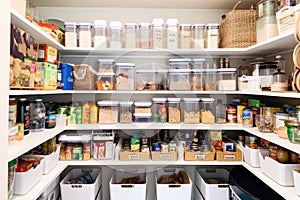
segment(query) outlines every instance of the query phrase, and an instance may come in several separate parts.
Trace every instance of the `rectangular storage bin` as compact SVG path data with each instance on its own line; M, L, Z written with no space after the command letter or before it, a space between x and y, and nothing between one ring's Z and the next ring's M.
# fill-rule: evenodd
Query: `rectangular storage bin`
M136 73L136 90L140 91L141 90L148 90L152 91L154 90L158 90L158 84L156 82L155 78L156 74L156 70L155 69L151 69L145 70L146 69L142 70L137 70Z
M92 136L92 158L95 160L110 160L114 159L114 153L115 149L114 136L115 135L114 131L102 131L98 130L100 131L93 131Z
M43 155L44 160L43 158L44 161L43 174L47 174L57 165L59 158L60 149L60 145L57 145L57 147L56 151L51 153L51 154L44 156Z
M269 177L279 184L283 186L294 186L293 174L292 170L295 168L300 168L300 164L283 164L273 159L268 156L268 152L259 152L260 165L261 169L262 172Z
M236 68L221 68L223 69L218 69L218 90L221 91L235 91L236 89Z
M293 170L293 176L295 188L297 195L300 196L300 170L299 170L300 168L296 168L294 169Z
M98 101L97 103L99 107L99 123L101 124L118 123L119 104L119 102L117 101Z
M109 183L110 191L110 200L130 199L131 200L146 200L147 198L147 176L145 171L146 170L141 168L137 169L135 168L132 168L128 169L117 169L111 179ZM121 184L122 179L127 178L133 178L135 177L139 177L141 181L145 182L141 184L133 184L127 183Z
M217 168L198 168L196 174L196 185L200 190L201 194L203 195L204 199L211 200L217 199L220 200L228 200L229 198L229 188L228 184L229 176L229 171L225 169ZM218 184L210 184L205 181L211 179L218 179L223 181L226 183Z
M38 199L39 200L54 200L58 199L58 198L60 195L60 185L59 187L60 176L58 176L43 192Z
M259 166L260 168L259 153L261 151L267 151L268 153L268 149L253 149L247 146L242 146L242 144L239 144L239 146L241 149L243 153L244 161L250 165L250 166L258 168Z
M190 80L191 70L189 69L173 69L169 70L169 90L180 91L187 91L191 90L191 84Z
M135 64L133 63L116 63L116 85L115 89L118 90L127 90L131 91L135 89Z
M215 157L215 149L212 147L210 151L211 152L191 152L187 150L184 153L184 160L189 161L213 161Z
M167 199L178 200L191 200L192 185L192 181L189 177L189 184L158 184L158 181L161 176L166 175L170 175L174 173L178 174L178 172L182 170L185 171L183 168L164 168L156 171L156 194L157 200L163 200Z
M16 172L15 174L14 193L15 194L19 195L23 195L30 191L40 180L41 180L43 172L44 164L44 159L41 159L40 164L38 165L34 168L32 168L26 172Z
M95 200L97 194L100 189L101 185L101 181L102 173L100 168L79 168L77 169L72 169L60 183L61 195L62 200L71 200L69 199L76 200ZM85 174L85 173L89 173L92 177L94 182L90 184L67 184L67 180L75 179Z
M237 147L236 148L236 152L223 152L217 151L216 154L216 160L221 161L242 161L243 159L243 154L241 150Z
M157 152L151 151L151 157L153 161L176 161L178 157L178 155L177 157L178 153L177 151L165 153L161 152Z
M194 200L205 200L202 195L200 191L197 186L195 186L194 193Z

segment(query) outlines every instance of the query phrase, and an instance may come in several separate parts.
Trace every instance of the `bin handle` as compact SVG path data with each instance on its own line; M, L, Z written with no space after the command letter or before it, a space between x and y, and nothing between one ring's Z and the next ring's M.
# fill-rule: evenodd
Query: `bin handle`
M135 186L131 184L126 185L128 184L124 185L121 185L122 188L134 188Z
M180 188L182 186L178 184L171 184L167 186L170 188Z

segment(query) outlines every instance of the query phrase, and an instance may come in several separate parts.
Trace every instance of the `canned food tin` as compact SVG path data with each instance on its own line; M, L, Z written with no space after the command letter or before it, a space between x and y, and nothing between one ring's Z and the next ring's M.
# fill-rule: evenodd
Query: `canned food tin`
M147 145L142 145L141 148L141 152L149 152L149 146Z
M65 149L65 159L67 160L71 160L72 158L73 147L71 146L66 146Z
M91 145L87 144L85 144L83 148L83 160L89 160L91 155Z
M171 152L175 152L176 150L176 143L173 141L172 140L169 144L169 151Z
M83 150L82 147L73 147L72 158L72 160L82 160L83 158L83 153L82 155Z
M164 141L161 145L161 152L164 153L168 153L169 151L169 144L165 142Z
M152 151L159 152L161 151L160 144L158 143L153 143L152 146Z
M249 139L249 143L250 141L249 147L253 149L257 149L257 137L255 136L250 136Z
M238 124L242 124L242 117L243 109L245 109L245 106L243 105L237 105L237 122Z
M242 123L244 127L253 127L253 117L252 110L248 108L246 109L244 109L242 115Z

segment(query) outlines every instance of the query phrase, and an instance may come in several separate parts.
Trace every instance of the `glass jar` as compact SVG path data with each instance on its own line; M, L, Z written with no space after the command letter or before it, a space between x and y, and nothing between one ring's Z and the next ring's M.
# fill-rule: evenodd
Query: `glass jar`
M177 49L178 47L178 20L174 18L169 18L171 19L167 19L166 26L166 48L169 49Z
M268 133L273 132L273 117L270 115L265 115L259 114L255 116L255 121L256 119L255 123L258 128L259 131L264 133Z
M132 123L133 113L133 101L122 101L118 104L120 104L120 112L119 110L120 118L120 123Z
M207 124L211 124L215 123L215 99L213 98L201 98L200 101L200 119L201 123Z
M279 92L288 91L288 82L287 78L286 73L283 72L282 73L280 68L276 68L278 69L273 73L272 78L271 91L275 91Z
M208 24L206 25L207 33L206 48L218 48L219 32L218 33L219 25L220 24Z
M287 120L286 122L285 120L285 125L287 128L287 130L288 138L291 143L300 144L300 123L296 121L291 121Z
M204 90L204 82L203 78L204 70L202 69L194 69L193 71L192 69L191 78L191 90L202 91Z
M167 98L168 104L168 122L171 124L177 124L181 122L181 106L180 108L181 99L179 98Z
M65 33L65 47L77 47L77 26L78 24L74 22L66 22L64 23Z
M118 48L122 48L122 23L119 21L111 21L109 26L110 38L109 43L109 47L112 48L116 49Z
M99 123L101 124L114 123L118 123L118 118L119 106L119 102L117 101L98 101L97 104L99 107Z
M278 12L278 7L277 0L262 0L257 3L258 16L259 18L264 16L275 15L276 15L277 10Z
M182 110L183 116L183 122L189 124L198 124L200 121L200 107L199 102L200 98L183 98L183 112Z
M107 24L106 20L95 20L93 25L94 33L94 47L97 48L107 48Z
M191 24L182 24L179 26L179 30L180 46L178 47L183 48L191 48L192 40L192 31L191 27L192 28Z
M198 49L205 48L205 24L194 24L192 27L193 43L193 48Z
M191 65L192 59L184 58L186 59L169 59L169 63L170 69L191 69Z
M165 123L167 120L167 108L166 103L167 99L165 98L154 98L152 99L153 103L153 107L152 105L153 111L153 121L156 122L160 122Z
M184 91L191 90L191 84L190 80L191 70L187 69L171 69L173 70L169 70L169 90L173 90L176 91L180 90Z
M115 74L116 73L97 73L97 78L98 76L97 80L96 89L99 90L114 90Z
M148 49L150 48L151 42L151 37L152 39L151 32L152 32L151 29L151 24L149 23L140 23L139 26L139 48Z
M131 91L135 89L135 64L133 63L116 63L116 87L115 85L116 90L131 90Z
M204 90L213 91L217 90L217 69L206 69L203 75L204 75L204 80L205 84L204 86Z
M223 69L218 69L218 90L221 91L227 91L236 90L236 68L221 68Z
M41 131L45 129L45 123L46 109L42 101L42 99L37 99L33 102L35 103L30 103L30 130L33 131Z
M97 60L98 66L98 72L101 73L114 73L115 71L114 72L114 67L115 61L112 59L99 59Z
M137 24L135 23L125 23L124 28L124 33L123 38L124 48L137 48Z
M156 48L160 49L164 48L164 20L161 18L154 18L152 22L152 48Z
M90 23L79 23L78 26L79 26L78 30L79 34L79 47L85 47L89 48L92 47L92 34L91 30L92 24Z

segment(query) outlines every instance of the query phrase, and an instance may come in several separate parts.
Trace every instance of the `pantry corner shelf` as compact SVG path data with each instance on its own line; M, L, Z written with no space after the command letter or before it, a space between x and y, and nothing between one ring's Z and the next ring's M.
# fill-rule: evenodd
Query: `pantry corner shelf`
M60 133L65 130L65 127L57 127L53 129L47 129L43 131L39 132L31 132L27 135L23 137L25 138L21 141L12 141L8 146L8 154L7 161L11 161L11 160L16 158L23 154L42 143L54 137Z
M64 48L64 46L56 41L56 40L52 38L44 32L38 27L34 24L32 23L23 16L19 14L19 13L12 9L11 8L10 14L11 12L11 23L22 29L24 31L28 33L34 38L35 38L36 43L45 44L47 44L59 50L65 49Z

